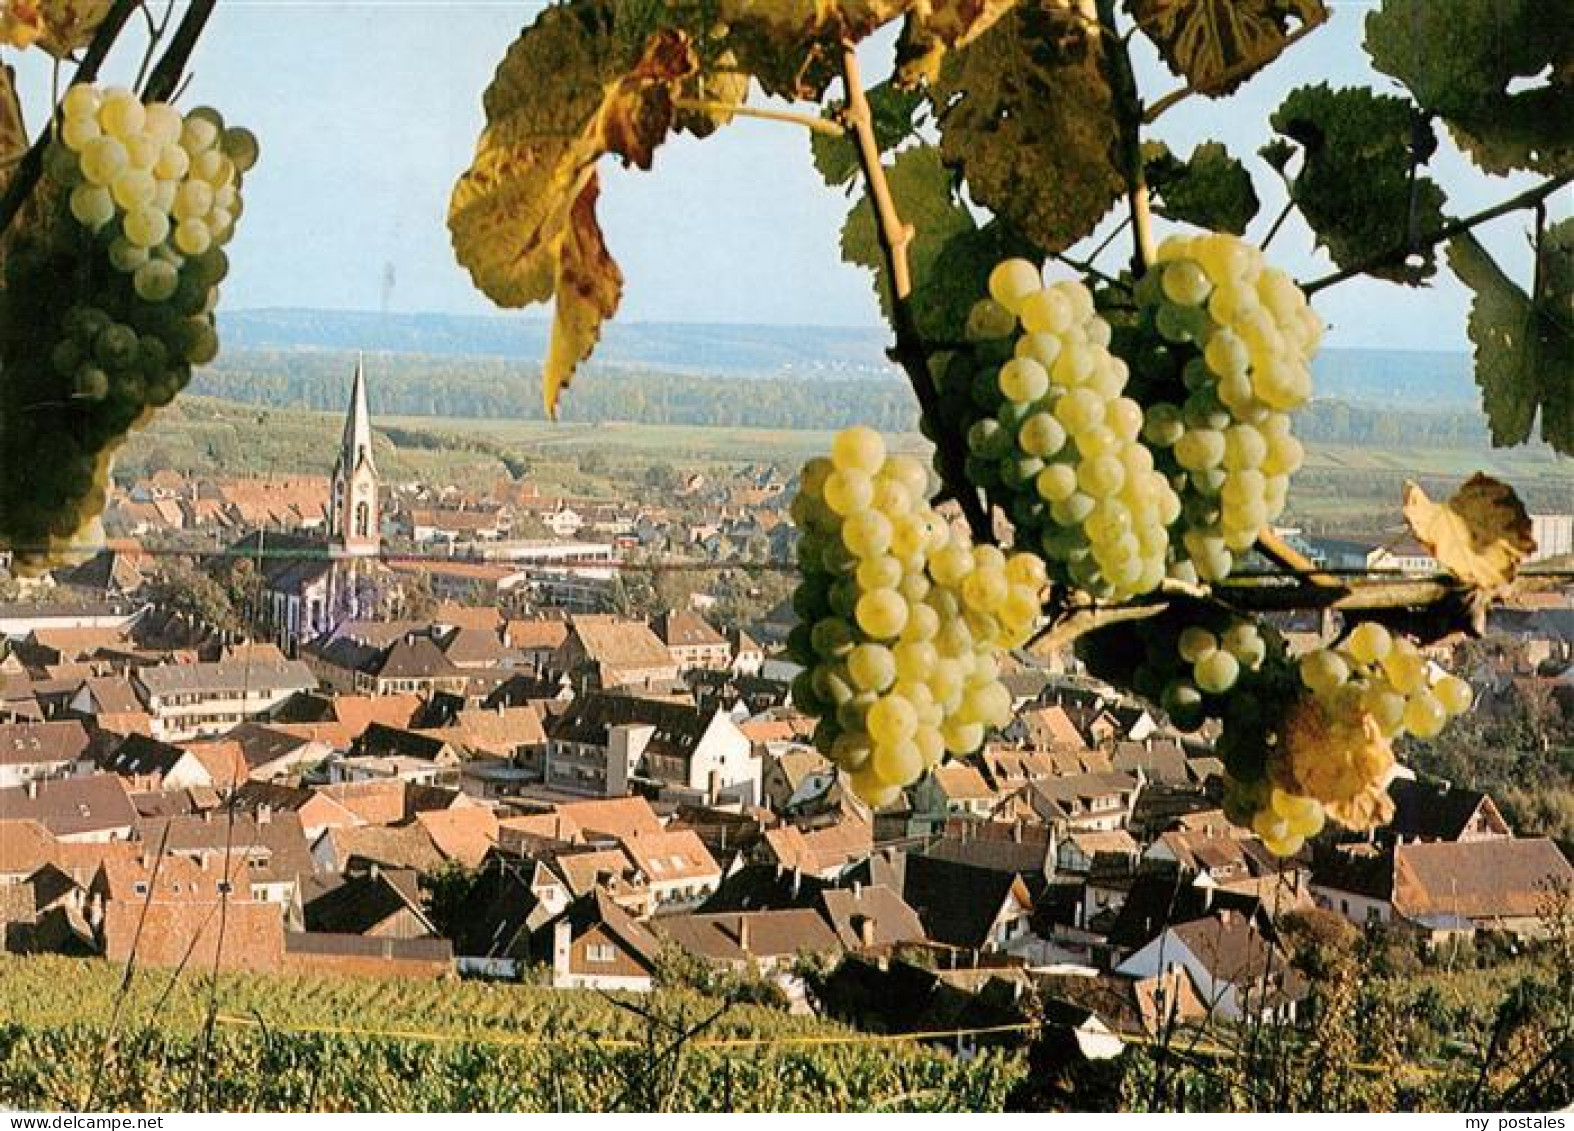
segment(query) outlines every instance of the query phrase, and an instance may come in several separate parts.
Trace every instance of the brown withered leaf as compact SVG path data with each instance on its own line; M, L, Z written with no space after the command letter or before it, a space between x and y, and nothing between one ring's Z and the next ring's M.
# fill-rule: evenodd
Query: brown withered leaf
M599 180L593 172L572 205L558 263L555 312L548 354L543 376L544 396L550 411L557 402L562 389L568 386L577 365L588 357L599 339L601 324L615 312L621 296L623 276L607 250L595 213L595 203L599 193Z
M38 7L43 18L44 33L38 44L56 58L63 59L76 51L86 47L113 6L113 0L40 0Z
M1522 502L1509 486L1478 471L1445 503L1434 503L1415 482L1405 483L1403 513L1412 531L1447 571L1469 584L1488 591L1503 589L1513 582L1519 563L1535 550L1531 521Z
M609 0L585 0L548 9L510 48L484 98L487 121L472 165L456 184L450 204L449 225L456 256L482 292L502 307L518 307L555 298L559 304L543 383L547 409L554 416L559 394L598 337L600 321L615 311L623 280L604 244L594 210L596 162L609 152L638 167L649 168L654 151L674 125L673 89L696 72L698 62L686 33L665 28L642 38L619 24L622 8Z
M745 70L754 76L767 93L788 98L819 100L839 71L844 44L856 43L913 7L916 0L719 0L717 18L727 29L726 40Z
M1019 0L917 0L907 14L897 49L898 77L903 84L912 85L922 81L935 82L947 51L966 46L981 35L1016 6Z
M1323 0L1128 0L1128 7L1140 28L1155 44L1170 69L1202 94L1216 97L1230 93L1253 74L1275 60L1282 51L1294 24L1305 26L1322 23L1328 16Z

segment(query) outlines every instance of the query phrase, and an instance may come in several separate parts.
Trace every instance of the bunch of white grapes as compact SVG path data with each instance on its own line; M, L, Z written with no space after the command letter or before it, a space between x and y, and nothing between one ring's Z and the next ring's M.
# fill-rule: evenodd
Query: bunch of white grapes
M1412 642L1373 622L1362 622L1338 646L1311 651L1298 659L1295 669L1301 689L1275 729L1275 749L1267 759L1263 778L1249 786L1231 783L1233 813L1260 834L1271 850L1290 855L1329 818L1358 831L1390 820L1393 805L1386 791L1395 763L1391 741L1405 733L1426 739L1438 735L1449 719L1469 709L1473 696L1468 683L1450 674L1436 674Z
M1137 287L1138 306L1152 315L1154 328L1171 349L1188 355L1180 374L1187 394L1182 402L1160 401L1147 407L1142 435L1153 448L1167 450L1182 498L1183 530L1175 575L1190 580L1222 581L1257 540L1260 531L1284 512L1291 475L1302 465L1303 447L1292 434L1289 414L1309 400L1312 386L1310 363L1320 344L1322 323L1288 273L1266 265L1259 249L1232 235L1216 233L1195 237L1172 236L1160 246L1154 266Z
M1026 641L1038 621L1047 571L1033 555L1006 555L994 546L974 546L967 534L953 529L929 504L929 473L918 460L888 454L878 433L858 425L835 436L830 459L813 459L804 467L790 513L799 529L800 583L792 602L801 622L788 641L791 654L806 667L793 684L794 704L819 720L815 745L846 773L854 792L878 809L950 754L968 754L982 746L987 728L1006 725L1012 716L1012 697L999 678L1002 651Z
M1061 579L1096 596L1120 599L1151 592L1164 578L1170 545L1167 528L1179 518L1181 502L1140 438L1145 416L1139 403L1123 395L1129 374L1125 363L1109 351L1112 330L1095 311L1092 294L1079 282L1061 281L1045 285L1037 265L1016 257L997 264L989 279L990 297L972 317L974 332L1005 337L1020 330L1010 359L981 375L997 384L1001 400L995 415L975 420L968 432L972 472L1015 521L1017 546L1040 551Z
M1374 622L1364 622L1356 626L1339 646L1307 652L1299 661L1300 678L1307 688L1324 703L1345 712L1359 711L1372 716L1385 738L1393 739L1407 733L1421 739L1436 738L1450 719L1470 708L1474 696L1469 683L1452 674L1438 674L1413 643Z
M173 298L180 284L179 270L187 257L199 257L230 242L241 210L241 176L255 164L258 151L255 137L246 129L227 129L221 116L209 107L198 108L185 115L168 103L143 103L131 90L77 85L68 91L62 103L63 119L50 172L70 184L70 213L89 231L109 234L108 257L117 270L132 276L137 296L149 303L161 303Z
M219 349L213 314L229 263L224 251L241 211L241 177L257 159L257 141L246 129L226 129L217 112L203 108L184 115L166 103L144 104L132 91L79 84L68 90L38 196L47 209L43 222L21 232L5 260L6 282L0 317L0 362L7 379L0 387L0 543L14 550L17 569L34 573L81 550L105 504L111 454L130 429L145 422L189 383L192 366L211 362Z

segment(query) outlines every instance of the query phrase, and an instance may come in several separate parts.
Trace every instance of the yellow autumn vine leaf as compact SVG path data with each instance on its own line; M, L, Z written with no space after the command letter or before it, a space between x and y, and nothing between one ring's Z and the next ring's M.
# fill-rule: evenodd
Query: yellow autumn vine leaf
M1470 584L1488 591L1507 587L1514 579L1519 563L1535 550L1531 519L1511 487L1478 471L1446 503L1433 502L1416 483L1406 482L1403 511L1412 531L1449 573Z
M112 7L112 0L37 0L42 17L44 33L38 44L50 54L61 59L87 46Z
M948 51L966 46L980 36L1015 7L1019 0L917 0L907 15L898 47L898 73L904 83L910 85L922 80L932 82L938 79L941 65Z
M1328 15L1323 0L1128 0L1129 8L1138 25L1153 42L1172 71L1187 80L1198 92L1215 97L1227 94L1264 66L1272 62L1283 51L1293 23L1305 27L1323 23Z
M620 22L618 5L598 2L563 5L549 9L510 48L484 98L487 122L471 166L456 185L450 202L449 225L456 256L482 292L501 307L517 307L555 299L557 304L543 385L547 411L555 416L560 392L598 339L600 323L617 309L622 277L604 245L595 212L595 163L608 152L647 169L655 148L673 127L673 88L698 68L688 36L670 28L641 36Z

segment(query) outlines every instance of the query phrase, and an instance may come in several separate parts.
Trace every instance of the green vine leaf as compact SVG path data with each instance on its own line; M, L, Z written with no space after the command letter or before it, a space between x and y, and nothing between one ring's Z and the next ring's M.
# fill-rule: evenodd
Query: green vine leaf
M1556 175L1574 168L1574 23L1566 9L1559 17L1538 0L1387 0L1366 18L1365 45L1375 67L1406 85L1422 108L1445 119L1458 145L1485 171L1500 174L1523 168Z
M1530 440L1539 411L1542 438L1559 453L1574 456L1574 219L1546 229L1538 255L1539 294L1533 298L1507 277L1474 236L1467 234L1452 240L1448 249L1449 265L1474 294L1468 327L1475 349L1476 376L1495 446L1517 445Z
M1366 260L1376 252L1409 246L1442 225L1445 194L1436 183L1416 170L1435 150L1434 134L1414 104L1402 97L1376 94L1365 88L1334 88L1321 84L1294 89L1270 120L1273 129L1300 145L1305 162L1291 184L1292 199L1336 264L1344 268ZM1427 245L1400 262L1371 270L1374 276L1409 285L1420 285L1436 271L1435 250Z
M941 129L941 153L947 164L963 172L970 195L1045 252L1059 252L1089 234L1125 190L1114 150L1120 135L1111 90L1100 65L1101 35L1099 27L1070 8L1019 5L964 50L951 54L931 92Z
M1140 28L1154 43L1171 71L1184 79L1198 92L1212 97L1225 96L1280 55L1296 26L1309 27L1325 22L1328 13L1321 0L1128 0L1128 8Z
M1162 141L1144 144L1144 160L1148 185L1155 194L1154 209L1164 217L1210 230L1242 234L1261 207L1250 174L1242 163L1231 155L1221 142L1200 143L1185 162L1176 158Z
M555 415L560 392L596 342L601 321L616 311L622 279L605 247L595 213L595 164L609 152L638 167L649 168L654 150L674 125L673 90L698 70L698 61L686 34L664 29L642 39L619 21L620 9L612 3L586 2L549 8L510 48L484 98L487 122L471 167L459 180L450 202L449 225L456 255L479 289L500 306L517 307L556 298L557 308L543 383L547 411Z
M876 140L882 153L891 151L916 134L917 116L924 100L922 92L903 88L888 80L868 89L867 95ZM849 183L859 171L859 160L856 142L852 136L813 133L810 140L812 157L817 170L828 185L834 187ZM828 116L840 110L845 104L839 101L827 107Z

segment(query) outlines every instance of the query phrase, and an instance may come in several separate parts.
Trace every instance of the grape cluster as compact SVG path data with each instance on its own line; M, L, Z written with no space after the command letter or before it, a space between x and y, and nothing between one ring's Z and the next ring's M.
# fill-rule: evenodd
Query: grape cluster
M970 479L1014 519L1017 546L1041 552L1060 579L1097 596L1117 599L1148 593L1164 579L1169 543L1167 527L1179 517L1180 501L1140 438L1144 417L1140 404L1123 395L1128 375L1126 364L1110 352L1111 329L1095 311L1092 294L1080 283L1065 281L1045 285L1036 266L1020 258L1000 262L988 280L991 298L974 309L973 333L1005 338L1019 331L1008 360L979 369L972 379L975 401L994 411L975 420L967 431Z
M1258 627L1253 621L1235 619L1209 627L1197 624L1184 627L1175 638L1159 633L1149 637L1145 662L1135 675L1135 685L1157 699L1177 728L1189 731L1198 728L1208 715L1206 696L1223 696L1235 688L1244 674L1261 670L1267 656L1267 645Z
M1283 719L1270 729L1267 742L1241 745L1247 764L1226 754L1231 776L1225 804L1231 816L1257 830L1272 850L1292 853L1329 818L1358 831L1386 822L1393 813L1386 787L1395 763L1391 741L1406 733L1426 739L1439 733L1448 719L1468 709L1474 696L1467 682L1447 673L1436 676L1415 645L1374 622L1358 624L1339 646L1306 652L1290 669L1295 681L1280 697ZM1249 764L1254 751L1258 764Z
M1432 667L1408 639L1394 635L1375 621L1358 624L1338 647L1313 650L1299 660L1300 679L1318 700L1340 714L1364 713L1372 717L1385 738L1393 739L1407 733L1423 740L1438 736L1450 718L1469 710L1474 692L1467 682L1449 673L1434 676Z
M967 534L953 529L929 504L930 475L918 460L888 454L877 432L855 426L835 436L830 457L808 462L790 512L801 533L797 549L802 578L792 600L800 622L789 638L789 653L806 668L793 683L793 702L806 713L819 718L814 744L847 773L854 792L874 806L884 806L947 754L969 754L981 746L987 728L1009 722L1013 699L998 677L1001 652L1026 640L1036 623L1046 576L1042 561L1029 554L1006 555L994 546L974 546Z
M1154 267L1135 289L1140 313L1157 337L1157 368L1171 372L1179 366L1179 389L1172 379L1147 405L1142 433L1180 492L1182 526L1174 575L1189 580L1218 581L1229 575L1239 557L1251 549L1261 529L1284 512L1290 476L1299 468L1305 453L1291 431L1289 414L1310 399L1311 361L1320 343L1322 324L1289 274L1264 264L1260 250L1233 236L1217 233L1194 237L1171 237L1160 246Z
M60 128L46 155L46 175L38 193L46 211L22 236L7 259L5 299L0 311L0 357L7 375L0 405L0 541L12 546L19 571L38 571L91 542L106 499L110 457L129 429L148 420L153 409L168 404L190 380L192 366L211 362L219 349L213 314L229 263L222 246L231 239L241 208L241 176L257 159L256 139L245 129L227 129L215 110L201 108L184 115L166 103L144 104L129 90L76 85L64 96Z

